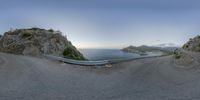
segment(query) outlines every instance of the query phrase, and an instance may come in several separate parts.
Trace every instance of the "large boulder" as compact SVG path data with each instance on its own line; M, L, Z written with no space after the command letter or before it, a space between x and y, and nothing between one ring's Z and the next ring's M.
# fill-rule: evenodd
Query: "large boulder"
M71 52L73 56L64 55L64 56L68 56L68 58L76 59L79 58L80 60L84 59L83 55L72 45L70 41L68 41L66 37L62 35L62 33L61 32L52 30L53 29L48 30L36 28L33 28L29 29L17 29L13 31L5 32L1 39L0 40L0 52L10 53L17 54L28 55L35 56L39 56L43 54L54 55L59 56L63 56L65 50L65 53L68 49L65 48L73 47L73 49L69 49L73 51L74 52Z
M187 43L183 45L183 49L190 51L199 52L200 52L200 36L196 36L196 37L190 39Z

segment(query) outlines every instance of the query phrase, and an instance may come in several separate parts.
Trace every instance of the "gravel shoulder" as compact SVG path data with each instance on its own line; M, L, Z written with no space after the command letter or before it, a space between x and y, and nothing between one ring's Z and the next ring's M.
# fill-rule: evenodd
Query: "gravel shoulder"
M49 60L42 58L38 58L0 53L0 100L200 100L200 89L199 85L200 83L200 74L197 70L179 68L174 62L174 59L170 56L155 58L151 58L136 60L115 64L110 68L96 68L87 66L83 66L66 64Z

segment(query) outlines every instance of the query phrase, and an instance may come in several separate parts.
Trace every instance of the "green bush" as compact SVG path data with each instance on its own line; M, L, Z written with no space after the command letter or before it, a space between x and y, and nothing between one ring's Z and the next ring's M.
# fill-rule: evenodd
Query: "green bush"
M85 60L84 56L73 46L70 45L66 46L66 47L63 53L64 57L77 60Z
M54 32L54 30L52 29L47 30L50 32Z
M180 59L181 57L181 55L176 54L175 57L176 59Z
M23 38L30 37L32 34L29 32L23 32L22 35Z
M181 57L181 52L180 52L176 50L174 53L175 60L176 59L180 59Z
M29 30L35 30L33 31L40 30L40 28L34 27Z
M188 45L184 46L187 48L190 46Z
M190 46L187 44L186 44L182 46L184 47L182 48L186 49Z

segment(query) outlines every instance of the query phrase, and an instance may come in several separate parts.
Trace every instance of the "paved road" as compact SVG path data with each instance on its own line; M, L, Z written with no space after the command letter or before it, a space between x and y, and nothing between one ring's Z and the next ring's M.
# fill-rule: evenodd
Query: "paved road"
M127 61L135 60L137 59L152 58L166 56L168 55L151 55L147 56L135 57L123 59L115 59L105 60L93 61L89 61L85 60L87 61L77 60L69 59L61 57L49 55L44 55L44 57L46 57L48 59L59 61L61 61L67 63L76 65L89 66L99 66L109 64L113 64L122 62Z
M192 70L187 70L179 68L173 63L173 59L169 56L165 57L143 59L115 64L114 64L112 68L98 68L82 66L66 64L62 63L39 58L20 56L6 54L0 53L0 100L200 100L200 72Z

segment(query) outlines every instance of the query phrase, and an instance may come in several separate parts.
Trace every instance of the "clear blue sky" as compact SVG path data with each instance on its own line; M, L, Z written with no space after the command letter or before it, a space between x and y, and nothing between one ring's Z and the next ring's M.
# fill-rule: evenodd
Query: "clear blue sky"
M7 31L11 28L27 28L31 27L52 28L56 30L59 30L66 34L69 40L71 40L74 45L80 48L121 48L130 45L155 45L163 43L174 43L180 46L190 38L200 33L200 0L132 0L0 0L0 33L2 34Z

